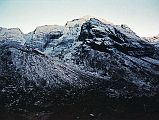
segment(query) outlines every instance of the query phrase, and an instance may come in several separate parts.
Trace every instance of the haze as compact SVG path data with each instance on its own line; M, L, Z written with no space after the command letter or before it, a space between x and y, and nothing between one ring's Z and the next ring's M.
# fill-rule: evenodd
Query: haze
M158 15L159 7L159 0L0 0L0 12L1 10L0 19L0 27L5 27L10 28L17 27L21 29L24 33L27 33L33 31L37 26L54 24L63 25L68 21L77 18L87 15L89 15L98 17L106 19L114 23L115 24L125 24L127 25L140 36L152 36L158 34L159 34L159 13Z

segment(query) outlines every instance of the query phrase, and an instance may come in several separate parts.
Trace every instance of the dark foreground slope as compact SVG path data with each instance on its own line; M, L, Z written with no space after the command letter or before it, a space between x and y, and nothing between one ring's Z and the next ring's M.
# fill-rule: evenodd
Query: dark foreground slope
M35 31L25 35L22 33L16 31L16 35L12 38L13 33L11 34L5 29L7 35L11 37L2 36L0 42L0 103L1 119L47 119L104 119L141 119L148 119L154 115L153 119L159 118L157 116L159 105L159 52L155 46L144 41L125 25L120 26L102 22L94 18L89 18L91 19L83 20L77 19L69 22L64 26L44 26L38 27Z

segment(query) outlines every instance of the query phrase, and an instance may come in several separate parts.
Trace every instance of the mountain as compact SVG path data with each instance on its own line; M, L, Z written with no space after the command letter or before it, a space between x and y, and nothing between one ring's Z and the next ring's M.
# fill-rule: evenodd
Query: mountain
M75 19L67 22L65 26L51 25L39 26L34 31L24 35L18 28L9 29L3 28L0 29L0 89L0 108L3 109L23 111L33 111L31 110L39 111L52 110L58 106L76 105L80 104L84 105L91 104L96 108L101 107L103 104L107 109L112 111L111 106L116 106L117 103L123 111L144 110L143 105L151 106L150 110L157 110L155 106L158 106L159 78L159 52L157 47L144 40L138 36L126 25L115 25L106 21L91 17L85 17L83 18ZM121 108L125 105L126 109Z

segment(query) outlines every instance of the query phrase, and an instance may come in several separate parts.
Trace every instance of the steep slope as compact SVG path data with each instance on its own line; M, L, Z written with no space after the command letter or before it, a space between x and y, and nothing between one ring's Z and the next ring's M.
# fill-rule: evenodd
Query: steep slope
M85 17L80 19L76 19L72 21L67 22L65 26L47 26L47 25L38 27L32 32L26 35L22 34L17 31L12 32L13 39L1 39L0 44L0 83L1 81L0 90L0 98L1 108L5 108L19 110L32 110L32 108L42 110L47 110L51 107L61 105L72 105L76 103L85 104L89 102L93 99L92 105L102 105L102 103L110 109L112 105L119 104L121 105L126 104L121 101L125 101L128 108L132 105L136 105L137 108L140 103L144 102L155 107L153 103L158 103L157 99L159 90L159 53L156 47L148 42L144 41L138 36L126 25L115 25L111 23L99 20L95 18ZM133 104L129 105L133 100ZM109 102L106 105L105 101ZM143 107L141 103L141 108Z
M36 106L40 107L39 106L43 103L43 104L47 101L48 101L47 97L50 93L59 89L63 91L67 92L67 89L81 89L92 84L92 81L96 81L98 79L100 80L101 78L96 77L89 73L85 73L77 69L70 66L71 65L66 65L58 63L48 56L47 56L38 50L18 44L18 42L6 44L1 42L0 49L0 83L0 91L1 91L0 95L1 107L7 107L8 109L12 109L12 107L17 110L17 109L21 109L23 108L27 109L27 105ZM51 102L51 100L55 99L56 96L52 95L49 95L53 98L49 101Z
M45 52L46 54L51 55L55 59L57 60L69 61L72 53L74 53L75 48L81 44L82 42L77 40L79 35L80 35L81 29L81 27L86 21L91 19L93 17L89 16L84 16L84 17L77 19L71 20L73 21L68 21L63 27L61 26L45 26L37 27L34 32L33 32L25 36L30 36L26 43L26 45L31 45L40 50ZM107 20L99 19L101 20L105 23L111 23L106 21Z
M99 73L102 76L108 76L116 80L125 80L129 82L131 82L137 85L138 86L148 89L153 88L152 86L158 86L159 70L159 55L157 50L151 45L143 41L137 36L128 32L126 34L122 27L118 27L107 24L103 24L103 23L96 19L92 19L83 24L79 38L79 41L83 41L83 44L79 46L79 47L75 54L74 59L76 64L78 64L86 69L90 71Z
M142 90L132 83L129 83L126 81L115 82L108 77L103 77L96 74L92 74L91 72L87 72L80 70L77 66L73 66L69 64L62 64L54 60L40 51L27 46L27 47L21 45L15 41L7 44L1 41L0 50L1 54L0 55L0 78L1 82L0 87L0 104L1 110L5 109L22 111L29 110L46 110L51 107L60 106L64 104L73 104L80 101L80 97L91 94L91 91L98 92L108 98L115 97L124 96L125 98L135 96L146 95L150 95L146 90ZM121 84L121 87L117 86ZM132 93L132 88L134 90ZM126 86L126 88L122 88Z

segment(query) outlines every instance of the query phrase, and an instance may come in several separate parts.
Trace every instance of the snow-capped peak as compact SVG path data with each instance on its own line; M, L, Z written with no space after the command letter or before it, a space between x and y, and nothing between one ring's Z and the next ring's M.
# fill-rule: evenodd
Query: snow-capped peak
M42 33L40 32L44 33L47 33L55 31L60 31L64 29L64 27L63 26L55 25L46 25L42 26L38 26L35 30L35 33Z
M80 19L84 21L90 20L92 18L97 19L106 24L111 24L113 23L104 18L98 17L87 15L85 16L84 16L78 19Z
M110 24L112 23L107 20L103 18L93 16L87 15L82 17L81 17L77 19L71 20L73 21L68 21L65 26L68 27L74 26L76 24L82 25L83 23L91 19L92 18L97 19L106 24Z
M89 20L92 19L96 19L100 21L105 24L110 24L112 23L104 19L92 16L87 15L80 18L76 19L75 19L71 21L68 21L65 26L66 27L66 31L65 32L67 35L76 36L80 34L81 28L81 27L83 24L84 23Z
M33 33L32 40L40 40L44 38L45 37L47 36L45 35L50 35L57 32L63 32L64 30L64 26L54 25L46 25L42 26L39 26L35 29Z

